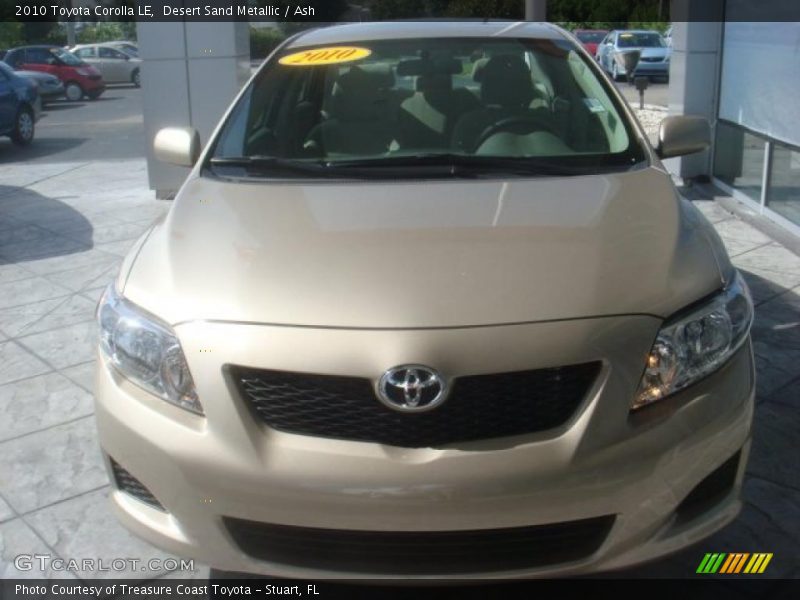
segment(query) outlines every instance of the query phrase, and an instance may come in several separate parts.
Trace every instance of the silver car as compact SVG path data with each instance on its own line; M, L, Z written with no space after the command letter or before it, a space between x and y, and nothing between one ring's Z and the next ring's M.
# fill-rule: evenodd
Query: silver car
M98 69L101 73L106 83L131 83L137 87L140 87L140 77L141 59L135 57L114 47L110 44L91 44L87 45L77 45L70 50L82 60Z
M711 225L691 203L679 197L661 159L705 149L711 134L706 119L668 116L654 149L626 102L575 38L556 26L533 23L383 22L311 30L287 41L262 65L200 150L197 131L168 127L154 141L157 157L191 169L168 214L136 242L97 307L100 334L95 390L98 437L113 484L111 500L120 520L135 533L169 552L196 558L216 569L303 578L520 577L592 573L654 559L699 541L736 518L749 447L754 398L754 364L749 333L753 310L748 290Z
M667 45L664 39L659 32L648 30L614 30L609 33L597 47L596 58L603 69L615 80L619 80L625 76L623 69L615 58L618 54L633 50L637 50L641 52L640 58L633 74L635 76L645 76L655 78L669 78L669 69L672 50Z

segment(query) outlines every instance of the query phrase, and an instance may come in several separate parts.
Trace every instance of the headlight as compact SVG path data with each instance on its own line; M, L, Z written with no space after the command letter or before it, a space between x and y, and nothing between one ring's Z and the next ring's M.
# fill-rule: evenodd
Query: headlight
M93 74L87 69L80 68L75 71L80 75L86 77L87 77Z
M97 308L97 317L100 328L100 348L111 363L124 377L145 390L177 406L198 414L203 414L202 406L197 397L193 380L177 337L169 326L123 298L111 283L103 295Z
M669 321L661 328L647 358L645 370L631 409L637 409L670 395L694 383L717 369L728 360L745 341L753 319L753 306L749 291L739 272L725 290L709 301L685 315Z

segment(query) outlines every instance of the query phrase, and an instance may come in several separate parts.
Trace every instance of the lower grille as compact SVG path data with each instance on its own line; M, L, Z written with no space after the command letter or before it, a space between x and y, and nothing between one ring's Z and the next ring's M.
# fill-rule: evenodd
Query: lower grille
M377 443L403 447L438 447L451 444L534 433L561 426L573 415L600 371L600 362L570 366L487 375L467 376L454 379L449 397L437 408L423 413L400 413L379 403L370 380L363 378L335 376L230 367L229 372L240 394L265 424L277 430L306 435Z
M589 519L528 527L485 530L430 532L425 531L391 532L339 530L278 525L228 518L223 520L232 537L242 551L256 559L293 566L331 570L405 575L452 574L475 572L493 572L551 565L584 559L596 551L606 538L615 520L613 515Z
M689 521L705 512L717 504L733 490L740 462L741 452L737 452L734 456L729 459L700 482L679 505L676 511L679 521L684 522Z
M160 510L166 510L150 491L137 479L114 460L110 459L115 482L118 489L132 496L138 500Z

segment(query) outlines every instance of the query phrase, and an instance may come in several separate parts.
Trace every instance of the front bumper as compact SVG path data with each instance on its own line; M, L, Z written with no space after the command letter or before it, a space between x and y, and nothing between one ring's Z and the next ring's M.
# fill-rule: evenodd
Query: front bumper
M63 84L60 84L56 86L40 86L39 90L39 94L43 101L50 101L58 99L65 95L65 90Z
M663 77L668 77L669 73L670 63L666 62L656 63L639 62L634 72L634 76Z
M748 452L754 390L753 354L748 342L722 369L674 397L629 416L628 406L660 321L648 316L444 331L353 331L200 323L177 326L207 417L198 417L161 401L124 380L100 358L96 386L98 428L103 452L139 480L166 509L164 513L116 489L111 498L119 518L134 533L171 552L196 559L220 569L304 578L441 577L487 578L577 574L620 568L670 553L704 538L735 518L740 508L739 490ZM451 374L508 371L601 358L605 368L577 413L563 428L534 435L471 443L443 449L411 449L295 435L267 429L255 419L221 374L224 364L267 366L273 369L378 376L388 366L413 362L431 365ZM224 519L297 527L356 532L475 532L579 521L614 515L613 527L597 549L585 556L563 562L468 571L361 570L350 561L321 567L299 559L291 563L260 560L237 545ZM675 510L698 484L741 450L734 483L724 496L687 520Z

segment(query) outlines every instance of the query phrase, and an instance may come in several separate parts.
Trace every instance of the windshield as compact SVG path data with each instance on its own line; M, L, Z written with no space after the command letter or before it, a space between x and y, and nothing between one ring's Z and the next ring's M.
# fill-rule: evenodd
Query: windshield
M623 48L656 47L665 47L664 41L660 34L653 32L647 32L643 33L623 33L619 35L618 47Z
M70 66L79 66L84 64L83 61L73 54L72 53L59 48L52 48L48 51L57 58L64 64Z
M597 32L593 31L577 31L576 35L579 40L584 43L599 43L603 40L606 35L606 32L600 31Z
M646 158L627 119L594 71L568 41L461 38L374 41L286 51L263 68L230 115L212 149L210 164L213 169L233 169L263 175L272 172L298 177L342 175L379 176L383 167L394 175L461 176L496 173L579 173L628 168Z

